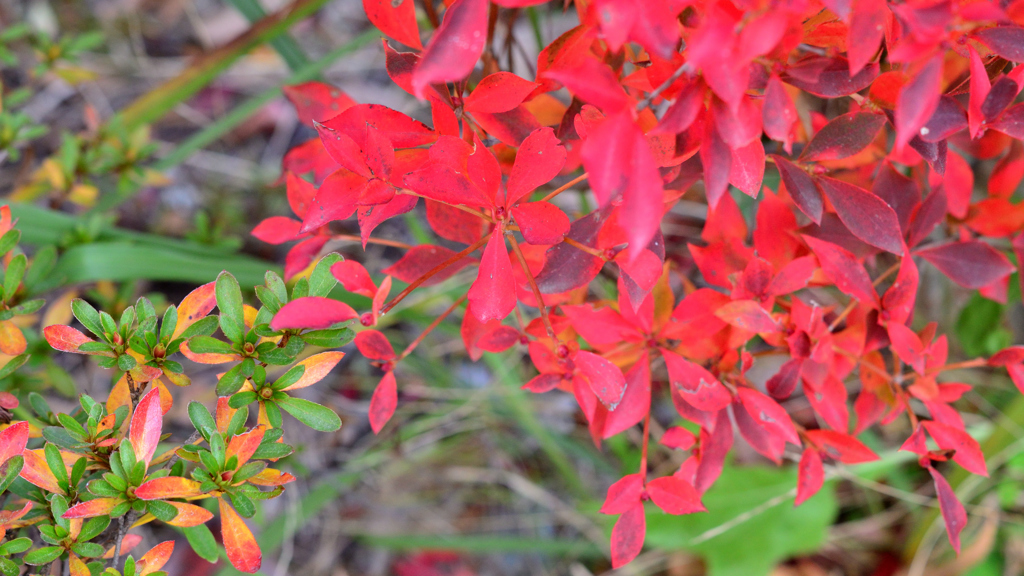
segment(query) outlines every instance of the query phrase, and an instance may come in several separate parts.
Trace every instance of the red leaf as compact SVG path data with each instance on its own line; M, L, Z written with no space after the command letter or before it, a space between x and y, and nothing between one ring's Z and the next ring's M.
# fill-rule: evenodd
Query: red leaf
M270 324L270 328L275 331L287 329L309 329L313 330L327 328L339 322L351 320L358 317L357 313L347 304L325 297L302 297L285 304L275 315Z
M302 236L300 232L302 223L285 216L276 216L265 219L252 230L251 234L258 239L268 243L275 245L294 240Z
M678 134L686 130L696 119L698 115L704 108L704 88L701 82L691 82L680 92L675 101L668 109L652 133L663 133ZM765 116L769 115L766 109Z
M88 518L105 515L109 514L116 506L125 501L121 498L95 498L95 499L80 503L68 509L62 516L62 518L69 519Z
M487 17L489 1L485 0L456 0L446 10L441 25L436 31L413 72L412 85L415 95L419 98L424 98L426 87L430 84L461 80L470 74L483 52L487 37Z
M484 250L477 278L469 289L468 298L472 311L480 321L485 322L492 319L500 320L506 317L516 305L516 294L510 259L506 248L503 234L500 228L495 228Z
M834 244L803 235L805 241L817 257L825 274L834 282L839 290L865 304L876 307L879 303L879 298L866 271L850 252Z
M819 429L815 430L807 430L805 433L810 441L817 445L830 457L845 464L857 464L879 460L879 456L853 436L834 430Z
M944 274L958 284L966 288L977 289L987 286L1015 271L1010 261L1003 254L984 242L976 240L970 241L949 243L917 250L916 255L920 256L935 266Z
M948 483L937 470L929 466L928 470L932 477L935 485L940 508L946 527L949 540L956 553L960 554L960 534L967 523L967 515L965 509Z
M347 109L340 114L324 122L325 127L347 135L355 141L358 146L365 150L367 129L371 128L380 131L391 143L394 148L413 148L434 142L437 138L436 133L424 124L402 113L382 105L374 104L358 104Z
M955 450L952 459L971 473L989 477L983 453L978 442L963 430L935 421L925 421L921 424L942 450Z
M739 300L728 303L717 310L714 314L722 320L736 327L756 333L770 333L780 331L780 326L762 306L753 300Z
M94 341L81 332L69 326L61 325L58 324L45 327L43 332L45 338L52 348L63 352L80 353L78 347L85 343Z
M913 138L918 135L920 130L935 111L941 94L943 65L943 53L931 58L901 90L897 99L895 111L896 141L896 149L901 150Z
M397 406L397 383L393 372L389 371L384 376L376 388L371 399L369 413L369 422L375 434L378 434L381 430L391 418Z
M482 79L476 87L464 101L464 111L471 113L476 112L495 113L509 111L520 105L527 96L537 88L538 84L524 79L510 72L497 72Z
M641 422L650 413L651 391L650 362L645 352L625 375L626 387L622 399L616 409L607 414L602 437L609 438Z
M611 546L612 568L618 568L632 561L642 550L646 531L645 511L642 503L638 503L620 516L613 528L611 536Z
M821 189L832 204L842 222L853 235L868 244L898 255L903 255L903 240L901 236L899 220L892 208L879 197L857 186L833 178L821 177L817 181Z
M396 356L392 346L383 333L376 330L366 330L357 334L354 340L354 343L362 354L369 359L374 360L386 361L394 359Z
M563 68L548 71L545 76L563 84L580 100L598 107L607 115L611 115L628 107L630 102L617 77L607 65L593 57L588 57L572 68Z
M731 403L731 396L728 390L712 374L702 367L672 352L661 348L661 352L666 364L673 389L688 403L700 410L711 412L715 412L724 408Z
M331 266L330 272L342 285L346 291L361 295L372 299L377 290L377 287L362 264L353 260L345 260L337 262Z
M974 36L998 55L1008 60L1018 62L1024 62L1024 29L1016 26L1000 26L975 32Z
M624 396L626 385L626 380L620 369L607 359L587 351L580 351L574 356L574 361L579 372L587 381L591 389L601 402L610 410L614 411Z
M135 409L131 422L129 436L132 447L138 460L145 462L148 467L152 459L161 435L163 414L161 408L159 390L153 387L139 402Z
M802 212L816 224L820 224L824 206L821 193L811 177L804 171L792 163L776 155L771 155L780 174L782 182L793 201Z
M878 50L879 44L884 36L889 11L885 0L853 0L849 16L848 38L846 43L850 74L857 75L875 55Z
M977 138L980 134L980 130L984 120L980 107L987 97L992 86L983 62L973 46L968 45L970 74L970 91L968 107L968 120L970 137Z
M343 220L349 218L355 211L360 188L365 182L366 178L346 169L339 169L329 174L316 192L305 215L300 233L307 233L316 230L334 220Z
M14 423L0 431L0 467L11 458L23 453L25 449L29 435L29 424L25 421Z
M712 98L711 116L717 130L723 141L732 149L743 147L760 136L762 129L761 123L762 117L761 111L753 99L745 96L739 102L735 110L728 106L720 99Z
M221 532L228 558L234 568L245 573L255 573L261 566L262 556L259 546L251 531L233 508L222 497L218 499L221 516Z
M258 448L262 442L266 427L260 426L243 433L232 436L228 443L225 453L225 461L236 457L236 470L247 463Z
M344 168L365 178L373 176L365 162L365 153L358 143L348 134L328 127L324 124L317 122L314 125L326 150L334 160Z
M643 477L638 473L624 476L609 487L606 498L599 513L606 514L623 514L631 508L640 503L643 490Z
M426 200L426 207L427 222L435 233L442 238L456 242L469 245L474 243L488 231L487 225L484 220L466 212L434 200Z
M767 84L764 93L765 102L762 108L763 124L765 134L773 140L782 142L787 152L791 150L793 134L792 129L798 119L796 108L781 82L777 76L772 75Z
M820 490L823 485L824 477L824 471L821 457L818 451L813 448L808 447L804 451L799 462L798 469L797 494L794 505L798 506L813 496Z
M760 139L755 139L745 146L731 150L731 159L729 167L729 182L741 191L751 197L756 198L762 187L765 165L765 156L763 144Z
M146 576L160 570L169 560L174 548L174 541L165 541L153 547L140 558L137 565L139 570L139 576Z
M883 319L895 324L906 324L913 312L919 283L919 276L917 267L908 253L903 256L898 275L894 282L885 293L881 301L883 313Z
M522 198L540 186L547 183L559 174L565 163L566 151L552 129L546 127L534 131L524 140L517 153L516 158L508 180L506 206L512 206Z
M666 476L654 480L648 483L646 489L653 502L666 513L675 515L688 514L707 511L701 502L700 495L689 483L682 479L674 476Z
M514 218L519 227L524 239L527 243L539 245L550 245L560 243L569 231L570 227L570 221L563 211L552 204L547 202L532 202L513 207L511 211Z
M800 440L792 421L787 412L776 402L767 396L749 387L739 387L737 392L741 401L749 414L758 424L774 433L792 444L800 445Z
M313 81L297 85L282 87L282 91L295 108L299 120L305 124L312 127L315 122L322 122L337 115L357 103L338 88L321 82Z
M444 247L424 244L416 246L407 251L395 264L382 270L383 273L394 277L406 283L411 283L429 271L449 260L456 255L454 251ZM472 262L471 258L463 258L443 269L421 284L425 287L437 284L449 278Z
M143 500L162 500L174 498L187 498L201 495L200 482L179 477L162 477L146 481L136 489L136 497Z
M705 191L709 207L713 209L717 207L720 200L727 192L731 170L732 152L716 129L714 123L708 121L705 128L705 134L699 151L699 155L703 169L703 176L705 184Z
M885 115L878 112L852 112L835 118L819 130L804 149L800 159L806 161L836 160L852 156L871 144L886 121Z
M363 0L363 6L369 20L380 30L394 39L412 48L422 49L416 18L414 0Z
M676 426L667 429L660 440L661 444L673 449L686 450L691 448L695 444L697 439L695 435L687 429L680 426Z

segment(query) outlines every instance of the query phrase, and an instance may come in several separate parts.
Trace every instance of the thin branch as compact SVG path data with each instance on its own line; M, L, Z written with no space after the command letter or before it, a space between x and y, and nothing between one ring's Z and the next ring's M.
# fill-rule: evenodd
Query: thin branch
M548 201L565 191L588 178L588 173L583 173L583 174L572 180L543 197L541 201L547 202Z
M438 326L441 322L464 302L468 297L468 293L462 295L447 309L440 315L412 342L406 348L395 360L396 363L408 356L422 341L426 336Z
M674 71L672 75L656 88L646 97L637 104L636 111L641 111L649 106L653 100L666 90L685 73L686 73L692 68L688 61Z
M529 268L525 258L514 236L510 234L507 236L514 252L521 267L524 272L539 308L541 319L544 324L549 337L555 338L555 333L553 329L543 297Z
M381 308L380 314L383 315L404 299L407 295L435 275L483 246L489 241L490 234L482 236L478 241L422 275L411 283L409 286Z

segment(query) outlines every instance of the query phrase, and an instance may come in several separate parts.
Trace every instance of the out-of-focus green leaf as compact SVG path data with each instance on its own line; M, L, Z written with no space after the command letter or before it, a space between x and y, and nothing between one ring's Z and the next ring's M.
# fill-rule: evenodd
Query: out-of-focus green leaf
M767 574L781 561L792 556L816 551L824 542L828 528L836 518L837 506L830 482L819 493L798 507L794 507L791 493L796 483L796 470L792 468L786 470L764 467L727 467L719 479L702 499L708 513L674 516L661 513L652 506L647 516L646 546L674 550L688 550L705 558L710 576L762 576ZM696 544L691 544L692 539L733 523L728 529ZM761 512L743 520L752 510Z
M957 321L955 328L957 339L968 356L989 356L1008 346L1012 340L1012 333L1006 329L1003 323L1005 312L1005 306L975 293L962 311Z

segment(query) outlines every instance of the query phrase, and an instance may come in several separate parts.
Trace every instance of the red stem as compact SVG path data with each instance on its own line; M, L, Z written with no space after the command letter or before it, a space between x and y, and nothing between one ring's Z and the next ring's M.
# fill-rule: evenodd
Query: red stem
M432 277L446 268L454 264L486 244L489 239L489 235L485 235L472 245L425 273L414 281L393 299L382 307L380 311L381 315L385 314L402 300L410 293Z
M393 362L400 361L410 354L432 330L436 328L441 322L457 308L468 298L468 294L463 294L446 310L437 318L411 343L403 351Z
M549 337L555 338L555 334L549 317L546 305L544 303L543 298L528 266L524 256L518 244L513 235L507 234L509 240L513 250L521 267L524 272L538 305L541 317Z

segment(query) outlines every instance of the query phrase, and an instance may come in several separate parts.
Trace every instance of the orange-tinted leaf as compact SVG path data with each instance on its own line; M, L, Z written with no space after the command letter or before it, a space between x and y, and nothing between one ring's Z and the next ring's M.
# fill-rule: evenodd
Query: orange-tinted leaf
M142 536L137 534L126 534L122 541L122 546L120 552L122 556L127 554L142 541ZM102 558L109 559L114 557L115 546L110 546Z
M117 505L124 501L122 498L98 498L77 504L66 511L63 517L67 519L82 518L87 518L109 514Z
M27 347L27 342L22 332L14 323L9 320L0 321L0 352L11 356L15 356L24 353ZM47 335L47 339L49 342L49 334L47 331L52 327L47 327L44 331ZM60 327L67 328L65 326Z
M73 553L69 553L69 572L71 576L90 576L91 572L85 562L77 555Z
M94 341L81 332L68 326L62 325L53 325L43 328L44 336L49 344L55 349L63 352L80 353L78 349L81 344ZM21 333L10 321L4 321L0 323L0 339L8 339L11 327ZM10 354L18 354L11 352L3 352ZM22 336L22 342L24 342L24 337Z
M215 282L211 282L195 289L184 298L177 308L178 319L171 339L178 338L186 329L197 321L207 316L216 305Z
M19 475L32 484L49 492L63 494L65 493L59 486L56 478L50 469L44 456L41 450L25 450L21 453L24 459L24 465Z
M213 517L212 513L206 509L192 504L172 501L166 501L164 502L176 508L178 513L174 518L166 523L173 526L184 527L190 527L205 523Z
M146 481L136 489L136 496L143 500L161 500L173 498L188 498L204 494L200 489L200 483L185 478L175 477L163 477Z
M243 572L254 573L261 567L262 554L252 533L238 514L223 498L218 498L221 517L223 542L229 559L233 567Z
M165 541L155 546L142 556L136 565L139 576L145 576L149 574L160 570L169 560L174 548L174 541Z
M292 390L307 387L320 381L330 372L345 355L343 352L332 351L313 355L296 364L306 367L303 375L294 383L283 390Z
M376 388L371 399L369 414L369 420L374 433L378 434L383 427L391 418L397 406L397 383L393 372L389 371L384 376Z
M257 427L243 434L232 436L228 443L225 454L225 460L230 459L233 455L238 457L236 469L247 463L262 441L265 431L263 427Z
M257 486L274 487L286 484L297 480L293 475L275 469L267 468L249 479L248 482Z
M154 388L143 397L136 408L132 418L129 434L130 441L137 458L148 466L152 459L158 444L162 430L162 413L159 390Z

